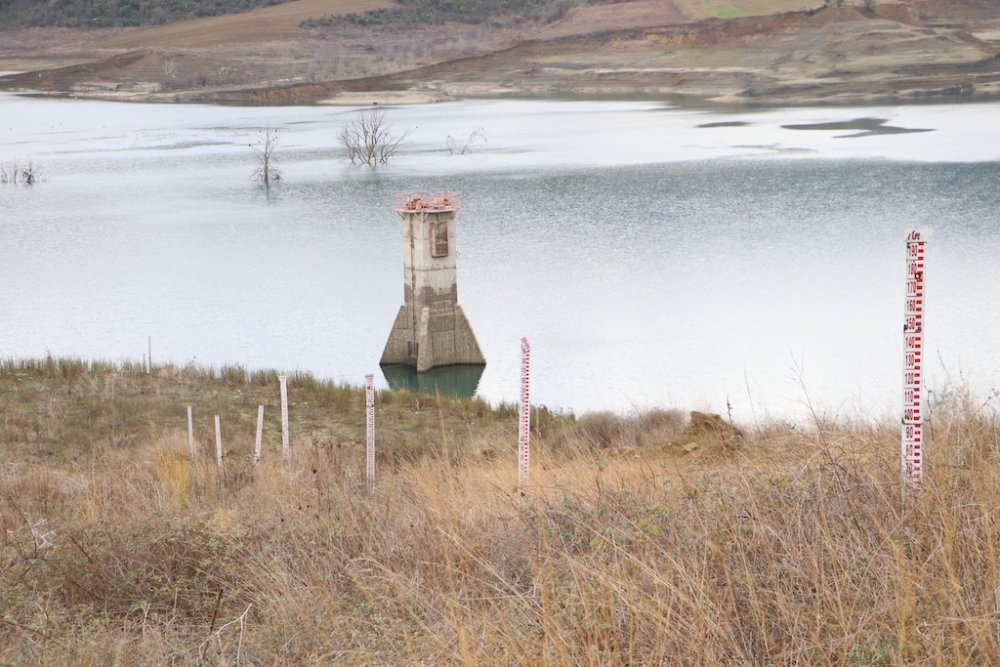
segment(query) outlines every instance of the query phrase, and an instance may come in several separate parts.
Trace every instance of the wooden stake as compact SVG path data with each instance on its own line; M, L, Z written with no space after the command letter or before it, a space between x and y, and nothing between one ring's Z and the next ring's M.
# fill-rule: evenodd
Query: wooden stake
M260 462L262 455L262 439L263 429L264 405L259 405L258 408L257 429L256 430L254 462L256 463Z
M285 375L279 375L281 411L282 435L282 459L287 464L290 460L289 426L288 419L287 379Z
M190 459L195 460L197 453L195 445L193 423L193 419L192 406L188 405L187 408L188 434Z
M216 448L217 465L221 470L223 466L223 449L221 431L221 420L219 415L215 415L215 426Z

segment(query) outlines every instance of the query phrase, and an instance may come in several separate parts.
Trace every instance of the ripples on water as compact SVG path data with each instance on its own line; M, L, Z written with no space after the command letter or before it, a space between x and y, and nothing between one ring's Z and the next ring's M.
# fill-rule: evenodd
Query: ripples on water
M335 133L354 110L331 108L237 108L129 105L0 97L0 161L33 159L48 180L32 189L0 186L0 355L70 354L104 358L139 357L150 334L157 359L304 369L356 383L376 364L402 295L398 220L390 208L399 191L460 191L465 205L459 217L459 294L489 362L478 388L491 401L516 399L520 335L532 339L536 401L576 410L660 406L723 411L729 400L737 418L802 415L807 400L822 412L879 417L893 414L899 402L904 230L911 225L933 226L928 275L931 384L938 393L966 380L983 394L998 385L999 355L992 343L1000 312L994 295L1000 214L1000 148L991 129L1000 105L775 110L732 114L672 110L649 104L475 102L391 109L388 115L399 129L416 128L395 164L374 173L345 165L337 156ZM279 159L286 181L268 195L248 179L255 166L247 146L268 125L280 129ZM465 135L481 127L488 140L471 155L449 156L445 137ZM858 120L869 126L934 130L857 135ZM813 131L789 130L782 125L818 126Z

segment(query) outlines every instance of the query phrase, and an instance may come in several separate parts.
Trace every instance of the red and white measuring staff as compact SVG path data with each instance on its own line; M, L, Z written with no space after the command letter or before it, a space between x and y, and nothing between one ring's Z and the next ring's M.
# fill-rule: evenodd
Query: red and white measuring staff
M374 403L373 374L365 374L365 380L366 402L366 476L367 484L370 491L375 481L375 420Z
M521 369L521 396L519 416L518 480L518 486L524 486L528 484L529 478L530 448L530 346L527 338L521 338L521 347L522 362Z
M925 245L929 235L926 231L914 230L906 235L906 259L907 265L904 316L903 413L901 447L901 460L904 485L908 491L918 491L922 481L924 456L924 417L925 397L924 374L925 288L926 271L925 266Z

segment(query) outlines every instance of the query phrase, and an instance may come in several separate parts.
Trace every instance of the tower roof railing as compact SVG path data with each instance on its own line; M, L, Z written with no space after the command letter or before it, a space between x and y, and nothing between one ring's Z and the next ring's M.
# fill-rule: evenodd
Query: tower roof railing
M402 194L397 196L395 210L399 212L430 212L453 211L460 209L460 196L456 193L442 193L431 196L420 194Z

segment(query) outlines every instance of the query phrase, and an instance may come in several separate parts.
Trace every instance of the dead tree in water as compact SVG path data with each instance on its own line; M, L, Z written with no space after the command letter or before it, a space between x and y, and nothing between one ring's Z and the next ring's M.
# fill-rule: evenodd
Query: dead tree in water
M30 160L25 167L16 162L6 165L0 163L0 184L19 184L31 186L41 180L37 167Z
M276 161L277 129L268 128L262 132L263 136L256 145L250 144L250 148L258 162L258 166L250 178L262 182L268 190L271 183L281 181L281 172L273 166Z
M456 140L449 134L446 139L446 144L451 155L463 155L472 151L473 145L478 142L487 143L486 135L482 128L478 128L470 133L464 140Z
M352 164L366 165L374 167L378 164L386 164L397 151L402 141L408 136L410 131L396 137L391 131L391 127L386 120L384 111L380 109L361 112L356 118L341 129L338 138Z

